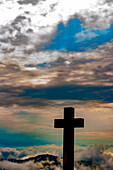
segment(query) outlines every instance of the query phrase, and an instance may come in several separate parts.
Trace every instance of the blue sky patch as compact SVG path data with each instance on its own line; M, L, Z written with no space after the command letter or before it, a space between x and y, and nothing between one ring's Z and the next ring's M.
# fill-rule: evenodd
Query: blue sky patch
M49 43L44 46L44 50L56 50L64 52L67 51L75 51L82 52L89 51L93 49L96 49L98 46L103 44L104 43L108 42L113 39L113 23L109 28L105 29L101 29L97 28L97 29L83 27L85 26L83 22L76 18L71 20L70 20L66 26L61 23L58 26L58 28L53 38Z

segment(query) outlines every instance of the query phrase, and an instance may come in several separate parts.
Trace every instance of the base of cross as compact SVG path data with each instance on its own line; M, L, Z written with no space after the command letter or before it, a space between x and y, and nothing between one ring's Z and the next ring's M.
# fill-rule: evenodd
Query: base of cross
M54 127L57 128L64 128L63 145L63 170L74 170L74 128L83 128L84 126L84 119L82 118L75 118L74 120L74 108L72 107L68 107L64 108L64 119L55 119L54 122Z

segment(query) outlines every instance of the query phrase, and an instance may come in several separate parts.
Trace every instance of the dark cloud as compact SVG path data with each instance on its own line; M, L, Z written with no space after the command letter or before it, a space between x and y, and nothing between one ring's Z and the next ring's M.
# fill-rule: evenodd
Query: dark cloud
M92 86L94 87L88 86L61 86L59 87L42 88L36 89L37 88L31 89L24 89L24 93L23 94L19 94L19 97L23 97L34 98L42 98L54 100L61 99L65 99L82 100L102 100L106 102L113 102L111 95L112 96L113 87L100 87Z
M23 22L21 21L26 19L26 17L24 16L19 15L21 16L17 16L15 20L11 23L11 25L15 25L19 22Z
M22 31L22 26L23 28L26 24L27 22L29 25L30 21L30 18L23 15L20 15L18 16L12 21L10 25L2 26L1 30L0 28L0 33L3 34L5 34L6 31L8 36L6 39L4 36L4 43L10 43L14 46L23 44L27 44L28 38ZM27 33L29 33L31 29L32 31L33 33L33 30L32 29L28 28L30 29L26 30Z
M51 105L53 104L54 105L56 103L52 103L51 100L77 100L87 102L87 101L96 100L99 102L101 101L102 102L112 103L113 101L112 94L113 96L113 87L111 86L95 87L97 86L90 87L92 86L67 86L49 87L41 87L37 88L19 87L18 88L14 87L4 86L5 87L1 87L0 92L1 93L0 98L0 106L10 106L15 104L21 106L34 106L39 107Z
M17 2L21 5L26 5L30 4L34 5L39 4L37 3L41 0L21 0Z
M99 3L108 4L110 4L108 5L112 4L113 1L111 0L104 0Z

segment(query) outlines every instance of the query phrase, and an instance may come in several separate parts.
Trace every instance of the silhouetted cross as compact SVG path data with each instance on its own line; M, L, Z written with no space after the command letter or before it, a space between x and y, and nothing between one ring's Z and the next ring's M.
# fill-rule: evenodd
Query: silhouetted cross
M64 128L64 132L63 147L63 170L74 170L74 128L79 128L84 127L84 119L82 118L78 118L74 119L74 108L70 107L66 107L68 108L64 108L64 119L55 119L54 122L54 127L57 128Z

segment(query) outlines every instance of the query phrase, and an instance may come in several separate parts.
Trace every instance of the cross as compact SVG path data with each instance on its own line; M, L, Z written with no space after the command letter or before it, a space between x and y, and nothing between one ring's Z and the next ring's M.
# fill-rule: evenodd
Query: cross
M55 119L54 122L54 127L57 128L64 128L63 145L63 170L74 170L74 128L79 128L84 127L84 119L82 118L78 118L74 119L74 108L70 107L66 107L65 109L64 107L64 119Z

